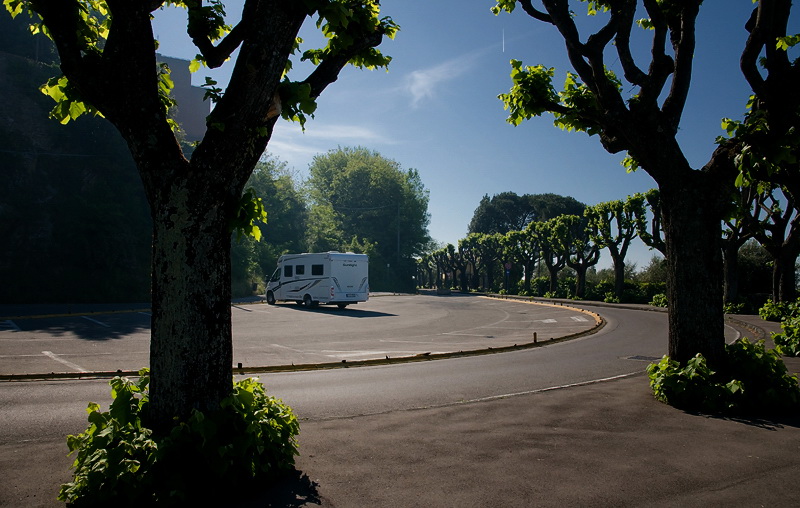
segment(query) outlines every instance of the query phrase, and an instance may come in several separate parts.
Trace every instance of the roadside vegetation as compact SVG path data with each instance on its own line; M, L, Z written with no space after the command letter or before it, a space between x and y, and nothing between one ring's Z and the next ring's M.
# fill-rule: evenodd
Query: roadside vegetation
M226 505L233 498L239 498L257 485L275 481L284 473L292 469L297 451L298 421L290 408L277 399L267 395L262 384L253 377L234 382L231 394L222 401L217 411L204 413L195 409L187 420L176 424L167 436L155 435L148 423L150 374L144 368L136 381L117 376L109 382L113 399L108 411L101 411L97 404L91 402L87 408L89 425L85 432L67 439L70 453L75 455L73 481L61 486L58 499L75 507L126 506L179 506Z

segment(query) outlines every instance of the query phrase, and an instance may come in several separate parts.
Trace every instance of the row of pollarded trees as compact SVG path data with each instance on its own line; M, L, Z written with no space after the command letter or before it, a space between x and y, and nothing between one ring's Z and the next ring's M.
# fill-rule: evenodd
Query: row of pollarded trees
M522 279L522 293L530 294L533 274L545 267L549 275L549 292L557 292L559 272L567 266L575 271L576 280L573 295L583 299L586 294L586 272L598 263L602 248L606 249L613 261L615 298L621 298L625 287L625 259L631 244L637 236L649 247L666 255L662 231L659 192L654 189L644 193L637 193L624 200L609 201L585 208L582 215L564 214L545 220L532 220L520 230L489 233L471 233L455 246L450 244L421 258L418 265L418 279L421 286L458 286L462 291L498 288L500 277L505 290L511 290L509 282ZM774 301L792 301L797 295L796 263L800 250L800 207L789 190L781 186L763 184L738 187L731 203L731 212L724 222L722 234L725 288L725 304L738 302L739 251L748 240L756 239L770 255L772 264L772 297ZM476 217L485 213L484 203L476 211Z
M418 274L420 284L429 286L456 285L465 291L482 287L488 289L496 287L498 274L511 275L511 281L521 275L524 292L530 293L533 275L538 268L545 267L549 275L549 291L557 291L559 272L567 266L576 272L575 297L585 297L587 271L599 261L601 249L607 249L613 261L615 277L615 295L620 298L624 288L625 266L624 261L632 241L638 236L649 244L658 236L647 233L647 197L655 191L645 194L637 193L624 200L610 201L586 207L581 215L565 214L544 220L532 220L520 230L489 233L471 233L455 246L451 244L420 258ZM503 285L509 290L509 280L507 276Z

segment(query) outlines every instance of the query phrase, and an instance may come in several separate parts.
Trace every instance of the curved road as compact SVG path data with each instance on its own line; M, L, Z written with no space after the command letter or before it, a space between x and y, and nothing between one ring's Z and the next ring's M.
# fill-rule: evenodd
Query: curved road
M303 419L324 419L385 412L402 409L437 406L522 393L640 372L646 367L647 360L660 357L666 352L666 314L658 312L646 312L605 307L595 308L607 321L606 326L594 335L526 350L472 357L374 367L361 367L316 371L260 374L269 394L282 398ZM0 383L0 429L4 429L0 443L50 438L84 430L86 425L85 414L81 410L90 400L105 406L110 399L107 379L93 380L18 382Z

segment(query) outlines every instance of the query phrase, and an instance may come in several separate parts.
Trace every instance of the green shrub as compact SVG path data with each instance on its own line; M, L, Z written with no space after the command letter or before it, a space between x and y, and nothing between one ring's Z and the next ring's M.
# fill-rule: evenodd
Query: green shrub
M772 338L776 345L776 350L782 355L795 357L800 356L800 316L791 316L783 319L781 323L782 333L773 333Z
M108 412L101 412L98 404L90 403L88 409L90 426L84 433L67 438L70 453L76 453L74 480L61 486L58 498L74 506L179 506L207 501L218 492L232 492L249 486L256 480L268 480L293 467L299 425L290 408L274 398L267 396L262 385L254 378L234 382L232 394L222 401L220 410L206 414L195 410L186 422L178 423L167 437L156 441L143 423L147 415L149 374L144 368L136 382L118 376L110 381L113 399Z
M759 310L759 316L765 320L779 322L785 317L793 315L800 315L800 299L795 302L773 302L770 298Z
M614 291L610 291L605 293L603 301L607 303L620 303L620 298L616 297Z
M800 407L800 390L796 376L790 375L776 351L765 349L763 341L752 343L745 338L725 347L724 372L715 372L709 368L704 357L699 354L683 365L665 355L659 363L650 364L647 369L651 387L656 399L682 409L718 413L747 414L778 414L796 412Z
M723 306L723 312L726 314L740 314L744 313L745 303L725 303Z
M663 307L668 307L668 301L666 295L662 293L653 296L651 301L648 303L652 306Z

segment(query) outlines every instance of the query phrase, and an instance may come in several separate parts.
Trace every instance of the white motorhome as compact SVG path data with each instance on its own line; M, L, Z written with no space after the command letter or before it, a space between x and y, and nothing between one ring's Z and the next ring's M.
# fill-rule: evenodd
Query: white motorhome
M321 304L336 305L341 309L348 305L367 301L369 292L368 277L368 256L363 254L327 252L321 253L287 254L280 257L275 271L267 284L266 300L271 306L278 301L292 301L310 308Z

